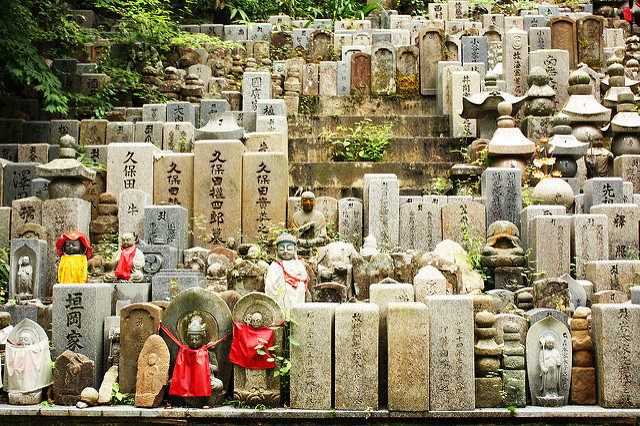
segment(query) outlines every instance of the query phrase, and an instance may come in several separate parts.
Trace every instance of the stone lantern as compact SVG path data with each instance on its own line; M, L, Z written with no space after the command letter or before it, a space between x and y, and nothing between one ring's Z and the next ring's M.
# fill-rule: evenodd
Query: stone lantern
M635 109L633 92L627 93L619 93L617 97L618 104L617 107L617 113L611 121L610 130L613 135L611 143L611 150L615 156L626 155L640 155L640 139L639 135L640 129L640 115Z
M498 127L488 145L487 155L490 158L492 167L520 167L523 177L526 173L526 167L535 151L535 143L525 137L519 128L515 127L515 121L511 115L512 111L511 103L505 102L498 103L498 111L500 115L498 119Z
M574 178L577 172L577 160L585 156L590 144L579 141L572 133L570 123L570 119L566 114L558 113L553 120L553 131L554 136L549 140L550 154L557 159L553 166L553 171L559 171L563 178Z

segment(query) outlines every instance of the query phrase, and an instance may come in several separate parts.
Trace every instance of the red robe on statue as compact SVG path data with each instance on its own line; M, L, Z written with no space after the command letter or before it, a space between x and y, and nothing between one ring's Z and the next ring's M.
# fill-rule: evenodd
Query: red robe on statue
M133 262L137 246L133 245L127 248L121 248L121 255L115 270L115 275L119 278L125 280L129 280Z

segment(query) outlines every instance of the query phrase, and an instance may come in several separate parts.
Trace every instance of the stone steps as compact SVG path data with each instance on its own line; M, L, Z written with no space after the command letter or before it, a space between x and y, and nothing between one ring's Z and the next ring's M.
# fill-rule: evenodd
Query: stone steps
M382 162L402 162L415 163L435 161L455 162L462 161L462 157L458 151L467 145L462 139L445 137L440 138L434 137L396 137L391 138ZM332 143L324 138L312 137L301 137L297 138L289 138L289 162L327 162L332 161Z
M390 121L394 122L391 134L394 137L445 137L449 135L449 118L444 116L430 115L382 115L378 116L356 115L341 115L299 115L288 117L289 138L296 138L312 136L316 137L325 132L335 132L338 126L349 128L355 127L366 118L370 118L375 125Z
M299 187L305 187L324 195L339 198L353 196L362 198L363 176L368 173L395 173L400 181L400 190L403 195L422 195L425 190L431 189L433 178L446 177L449 170L454 163L449 162L311 162L289 162L290 192L294 192Z

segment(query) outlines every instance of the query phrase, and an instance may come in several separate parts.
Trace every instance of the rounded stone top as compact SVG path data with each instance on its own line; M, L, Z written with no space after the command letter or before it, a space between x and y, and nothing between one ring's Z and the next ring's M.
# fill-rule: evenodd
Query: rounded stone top
M498 112L500 116L510 116L510 115L512 111L512 106L510 103L506 102L503 101L498 104Z
M117 197L114 193L106 192L99 195L99 203L102 204L117 204Z
M531 292L525 291L523 292L518 294L517 297L518 302L532 302L533 300L533 295Z
M590 83L590 79L589 75L585 72L581 70L576 70L571 73L568 80L570 86L576 85L579 84L588 84Z
M495 322L495 318L494 314L486 310L479 312L475 315L475 321L476 325L480 328L489 328L494 326Z
M605 65L607 67L612 64L617 63L622 63L622 58L619 57L614 54L614 55L610 57L606 60Z
M640 38L639 37L634 35L635 36L631 36L626 39L626 44L636 43L640 42Z
M68 134L66 134L60 138L60 148L75 148L76 144L76 139L72 136Z
M565 125L569 126L571 124L571 120L569 116L561 112L559 112L554 116L553 121L554 126Z
M503 332L506 333L519 333L520 329L517 323L513 322L507 322L503 327Z
M485 78L485 86L487 82L496 82L498 78L498 75L492 70L490 70L486 73Z
M271 59L267 58L263 58L265 59L262 59L261 63L263 64L261 65L272 65L272 63Z
M610 77L619 76L624 76L624 66L620 63L613 63L607 67L607 73Z
M170 66L170 67L165 68L164 74L172 74L177 75L178 73L178 72L177 68L173 67Z
M530 70L527 80L529 86L533 85L542 86L548 84L550 80L550 78L546 70L539 66L536 66Z
M575 311L573 317L574 318L587 318L591 313L591 309L587 307L578 307Z
M626 66L628 68L636 68L640 67L640 61L639 63L637 59L632 58L627 61Z
M190 73L184 78L187 80L197 80L200 78L194 73Z

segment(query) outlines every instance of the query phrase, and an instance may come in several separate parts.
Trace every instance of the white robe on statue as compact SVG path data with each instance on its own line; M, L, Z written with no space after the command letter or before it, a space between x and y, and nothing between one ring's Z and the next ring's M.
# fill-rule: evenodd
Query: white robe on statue
M305 302L305 297L308 277L306 268L303 262L299 260L285 260L283 261L275 261L269 266L265 280L265 293L269 296L275 299L288 316L291 307ZM287 282L287 274L290 280L294 285Z

